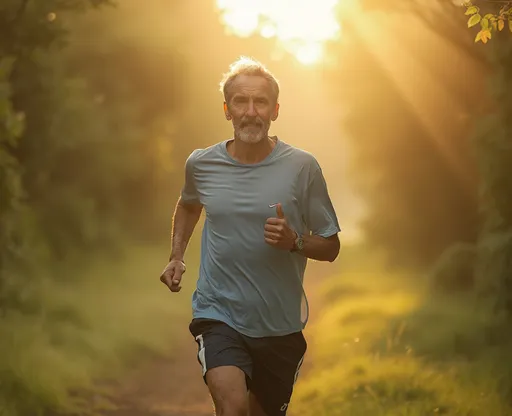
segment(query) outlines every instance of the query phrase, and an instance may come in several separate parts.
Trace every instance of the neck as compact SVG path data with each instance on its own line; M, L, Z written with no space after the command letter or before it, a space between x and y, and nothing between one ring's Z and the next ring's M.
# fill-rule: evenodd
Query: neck
M258 163L264 160L272 151L276 144L276 140L269 137L262 139L260 142L252 144L246 143L235 136L234 140L228 142L228 146L227 149L229 153L233 158L241 163L250 164Z

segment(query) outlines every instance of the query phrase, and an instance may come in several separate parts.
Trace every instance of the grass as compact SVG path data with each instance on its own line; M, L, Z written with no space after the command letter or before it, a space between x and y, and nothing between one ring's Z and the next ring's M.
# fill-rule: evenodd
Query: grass
M364 269L352 264L341 274L325 281L322 288L325 308L309 331L309 346L313 367L308 374L297 382L291 407L293 414L323 416L416 416L431 415L504 416L512 414L512 337L509 330L482 304L471 294L446 296L434 295L427 291L425 281L421 277L394 273L385 270L378 261L371 265L366 258Z
M157 279L168 257L167 247L131 247L118 259L97 259L85 267L67 269L67 274L39 279L40 285L35 290L42 307L35 313L10 311L0 321L0 416L41 415L49 408L69 414L83 409L85 397L92 397L101 398L108 393L108 379L114 378L139 361L140 352L169 355L173 350L173 323L188 318L190 297L194 279L189 279L180 295L173 297ZM108 402L99 399L96 407L109 406ZM194 267L190 267L186 277L194 276Z

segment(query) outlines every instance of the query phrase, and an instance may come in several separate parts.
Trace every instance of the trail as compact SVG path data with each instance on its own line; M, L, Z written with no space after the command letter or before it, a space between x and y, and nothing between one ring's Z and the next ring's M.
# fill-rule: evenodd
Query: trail
M190 336L182 338L171 359L157 359L149 362L131 374L115 388L115 400L119 407L116 411L104 411L102 416L213 416L213 407L207 388L202 379L200 368L196 357L197 349L194 339ZM298 383L307 376L308 370L312 367L311 356L312 343L309 333L310 328L320 310L320 304L317 300L319 282L326 276L336 271L334 265L312 262L308 267L305 279L310 308L310 320L305 330L305 336L308 341L308 348ZM288 416L296 416L293 412L293 398Z
M202 379L199 365L196 356L197 352L195 342L191 336L182 340L176 349L173 358L164 360L160 359L150 362L138 371L133 373L130 378L118 387L116 401L119 405L119 409L115 411L104 412L104 416L209 416L213 414L213 409L207 388Z

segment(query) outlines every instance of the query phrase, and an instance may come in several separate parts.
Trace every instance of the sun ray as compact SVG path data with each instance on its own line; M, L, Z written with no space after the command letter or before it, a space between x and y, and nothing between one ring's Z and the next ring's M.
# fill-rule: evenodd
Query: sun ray
M368 22L364 24L356 19L353 19L353 27L359 38L378 61L383 69L393 81L395 86L433 142L459 179L460 183L468 193L472 193L472 175L457 153L455 155L450 144L451 139L443 129L447 124L445 117L450 117L457 112L461 113L465 110L451 93L441 83L422 62L416 59L393 27L393 23L375 20L371 24L373 28L371 32L366 29Z
M336 40L341 34L341 26L337 19L337 14L336 10L339 5L339 0L257 0L216 0L217 7L226 30L240 37L246 37L256 35L269 39L274 37L278 47L293 55L300 62L305 65L319 63L325 56L325 42Z

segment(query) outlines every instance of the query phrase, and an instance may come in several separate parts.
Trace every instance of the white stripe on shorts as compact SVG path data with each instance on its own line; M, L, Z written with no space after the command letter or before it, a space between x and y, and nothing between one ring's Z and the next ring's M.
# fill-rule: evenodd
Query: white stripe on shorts
M304 360L305 354L304 354L300 360L297 366L297 367L294 378L294 384L293 382L294 386L298 378L300 370Z
M205 349L203 337L202 335L197 335L196 340L199 344L198 358L201 364L202 368L202 373L203 377L204 377L207 371L205 356Z

